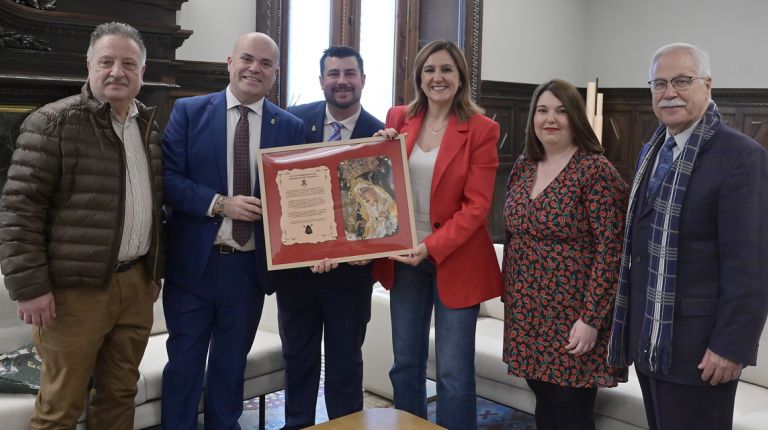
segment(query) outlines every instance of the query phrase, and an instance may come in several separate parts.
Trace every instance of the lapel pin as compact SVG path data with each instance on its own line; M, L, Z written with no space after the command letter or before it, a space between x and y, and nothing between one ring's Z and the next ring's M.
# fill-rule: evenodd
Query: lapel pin
M275 118L273 117L271 120L271 124L274 125L276 122Z
M316 132L317 131L317 127L314 125L312 125L311 130L312 132Z

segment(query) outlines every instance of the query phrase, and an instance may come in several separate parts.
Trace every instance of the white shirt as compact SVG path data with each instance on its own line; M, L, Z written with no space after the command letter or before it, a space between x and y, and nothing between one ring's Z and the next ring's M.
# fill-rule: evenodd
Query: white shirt
M260 139L263 111L264 97L257 102L247 105L251 109L248 114L249 126L249 159L251 183L255 185L257 174L256 166L257 162L257 152L260 147ZM237 107L242 104L234 95L228 86L226 90L227 114L227 182L228 196L232 197L233 179L233 153L235 129L240 117ZM232 238L232 219L225 216L213 244L226 244L242 251L250 251L256 249L253 237L242 247ZM208 212L212 215L217 211L214 204L219 195L215 195Z
M118 261L129 261L143 256L148 252L151 238L152 218L152 195L149 165L140 130L137 120L139 113L135 101L130 104L128 114L124 123L120 123L116 117L114 111L110 112L113 129L122 142L125 153L125 201L123 231L118 256Z
M361 108L358 109L356 113L342 121L336 120L330 112L327 103L326 104L325 121L324 126L323 141L328 141L333 132L333 122L339 122L342 126L340 130L341 136L341 140L349 140L359 117L361 112Z
M434 167L439 151L439 147L427 152L422 151L418 144L414 146L409 159L409 173L413 200L415 228L418 242L423 242L424 239L432 233L432 228L430 218L430 203L432 179L434 172Z
M673 162L679 156L688 140L692 134L696 126L701 120L701 118L693 123L690 127L679 133L673 136L675 140L676 144L673 148ZM656 168L658 164L658 153L657 153L652 172L655 172ZM672 136L667 128L665 139L664 141L668 140L668 138Z

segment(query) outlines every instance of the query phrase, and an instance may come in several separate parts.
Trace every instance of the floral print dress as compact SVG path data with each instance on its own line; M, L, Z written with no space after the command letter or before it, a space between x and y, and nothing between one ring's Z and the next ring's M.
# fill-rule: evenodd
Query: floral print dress
M504 211L506 238L503 264L505 317L503 359L508 365L508 374L569 387L610 387L626 380L626 369L609 368L606 361L621 254L628 189L616 170L605 157L578 150L556 178L534 200L529 197L535 179L537 163L522 156L515 162L507 186L507 195ZM565 349L572 326L578 319L598 329L597 341L593 350L578 357L569 354Z

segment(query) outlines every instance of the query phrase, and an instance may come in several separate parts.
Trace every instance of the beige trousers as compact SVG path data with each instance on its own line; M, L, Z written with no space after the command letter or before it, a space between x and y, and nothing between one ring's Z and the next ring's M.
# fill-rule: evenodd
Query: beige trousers
M33 339L43 362L41 374L41 387L36 400L35 413L30 424L30 429L74 429L83 409L87 389L92 378L93 383L89 398L87 421L87 428L92 430L111 429L132 429L134 420L134 398L137 392L138 367L144 352L153 322L153 289L142 264L138 264L124 273L114 273L107 289L78 288L62 289L54 292L56 316L52 326L46 329L33 327Z

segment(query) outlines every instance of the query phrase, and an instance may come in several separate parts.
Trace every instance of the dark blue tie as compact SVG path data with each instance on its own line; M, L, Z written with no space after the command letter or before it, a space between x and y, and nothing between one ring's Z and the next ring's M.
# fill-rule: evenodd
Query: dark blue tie
M664 143L659 152L657 165L655 170L649 181L648 188L648 196L653 196L671 167L673 162L673 148L677 145L674 137L670 136Z
M341 140L341 128L343 127L341 123L337 122L333 122L334 123L331 123L332 127L333 127L331 136L329 137L328 141L336 141Z

